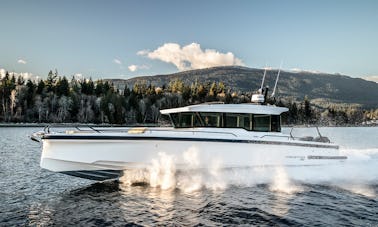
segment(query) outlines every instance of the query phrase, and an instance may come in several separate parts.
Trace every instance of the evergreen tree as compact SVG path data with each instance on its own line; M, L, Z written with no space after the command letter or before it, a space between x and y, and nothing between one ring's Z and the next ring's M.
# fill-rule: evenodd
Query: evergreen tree
M28 109L32 108L34 104L34 99L36 91L36 87L34 83L29 79L26 84L27 90L27 97L26 95L27 107Z
M197 80L189 85L178 79L172 80L168 86L156 87L152 84L147 85L146 81L141 81L134 84L131 89L126 85L122 94L108 81L100 80L96 81L83 79L79 81L73 77L70 82L64 77L59 77L56 70L54 74L50 69L47 79L34 82L30 79L25 82L22 77L17 77L7 72L4 77L0 79L0 121L6 122L13 121L42 122L75 122L98 123L107 122L113 124L136 123L156 123L160 114L159 109L170 108L210 101L222 100L226 103L238 103L249 102L251 94L232 92L230 89L226 90L226 86L223 82L215 83L201 83ZM378 117L378 110L365 110L348 105L335 105L324 108L312 106L309 98L305 97L303 101L297 103L293 101L285 102L281 99L273 104L280 106L286 106L290 109L287 115L283 114L283 121L292 124L300 123L334 125L360 124L364 121L375 121Z
M125 85L124 92L125 93L123 93L125 98L129 97L131 93L131 90L127 87L129 86Z
M18 76L17 81L17 85L24 85L25 83L25 81L23 77L22 76Z
M312 112L310 104L310 102L307 96L305 96L304 101L304 114L306 122L309 122L310 121L312 116Z
M104 85L102 80L98 80L95 87L95 91L94 91L96 96L98 97L102 95L104 92Z
M41 80L38 82L37 89L36 93L40 95L42 95L46 86L45 87L45 82L42 80Z
M57 71L55 74L50 70L47 77L46 84L47 92L54 92L55 90L55 86L57 78Z
M67 79L64 75L63 78L60 78L60 76L56 85L56 92L59 97L62 96L68 96L69 94L69 84Z

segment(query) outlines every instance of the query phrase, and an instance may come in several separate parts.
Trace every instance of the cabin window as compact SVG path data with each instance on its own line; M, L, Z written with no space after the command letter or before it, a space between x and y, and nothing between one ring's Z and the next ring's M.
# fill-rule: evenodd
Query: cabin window
M189 112L185 112L187 113L177 113L171 114L171 116L174 126L180 128L184 128L193 127L193 126L197 127L201 126L201 124L196 114Z
M193 120L193 114L189 113L182 113L180 116L180 123L181 127L192 127L193 123L192 124Z
M279 115L272 115L271 118L271 131L274 132L281 132L281 120Z
M271 128L270 127L271 116L269 115L253 115L253 131L257 131L266 132L270 131Z
M174 127L178 127L179 123L179 118L177 113L174 113L169 115L174 126Z
M238 127L238 116L236 114L232 114L226 113L224 117L225 119L224 127L227 128L234 128Z
M225 113L215 113L207 112L203 113L195 112L183 112L181 113L176 113L170 114L174 127L179 128L202 127L234 128L243 128L246 130L251 131L270 132L268 131L277 132L281 132L281 124L280 115L273 115L251 114Z
M202 122L204 127L222 127L222 117L220 113L199 113L199 114L201 117Z
M193 113L193 126L196 127L201 127L203 124L201 119L201 115L200 117L199 113Z
M243 128L247 130L251 130L250 123L251 123L250 118L251 118L251 114L241 114L231 113L228 113L224 114L224 127L227 128Z

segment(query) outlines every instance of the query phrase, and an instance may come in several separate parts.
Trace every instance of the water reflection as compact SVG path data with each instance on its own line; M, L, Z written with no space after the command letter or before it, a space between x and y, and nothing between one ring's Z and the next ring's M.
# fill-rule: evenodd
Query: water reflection
M312 222L314 213L320 214L325 206L329 208L324 215L335 218L342 214L344 217L360 215L360 213L350 213L359 209L359 203L363 201L365 207L373 207L376 201L360 197L357 203L341 213L339 207L346 203L352 194L344 193L339 195L334 187L300 184L301 190L289 193L281 190L272 190L272 184L259 184L249 187L230 186L222 191L214 191L205 188L192 192L188 192L178 189L163 190L158 187L152 187L147 184L128 184L118 181L110 181L106 182L95 183L86 187L57 194L51 199L35 203L29 208L27 225L56 225L60 226L75 225L85 225L93 226L134 224L139 225L207 225L211 226L218 225L273 225L277 224L288 225L298 225ZM361 216L369 217L371 210L361 210ZM317 224L328 222L321 221ZM303 209L303 203L307 208ZM291 182L296 186L296 182Z
M28 225L31 226L49 226L53 224L53 219L52 215L56 212L55 211L49 204L35 203L30 206L29 211L27 218L28 218Z
M158 187L152 187L146 184L139 185L135 186L135 184L125 184L121 182L119 184L122 200L121 202L124 213L130 217L131 214L136 219L143 219L136 222L151 225L157 224L172 225L195 225L200 223L199 217L200 215L199 210L203 209L203 207L207 205L206 198L203 193L203 191L197 191L189 193L176 188L167 189L165 190Z
M201 191L186 193L178 189L164 190L144 184L127 184L117 181L109 181L107 182L95 183L83 188L77 189L63 193L60 199L48 200L40 203L36 202L29 207L28 216L28 224L40 226L51 225L74 225L79 223L83 225L122 225L126 224L155 225L196 225L207 221L201 220L201 211L208 205L210 197Z

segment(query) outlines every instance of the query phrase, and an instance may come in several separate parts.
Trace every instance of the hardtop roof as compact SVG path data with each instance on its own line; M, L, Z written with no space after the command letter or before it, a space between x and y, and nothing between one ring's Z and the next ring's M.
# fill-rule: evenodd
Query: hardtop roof
M260 114L275 115L279 115L284 112L288 112L288 108L284 107L279 107L272 105L261 105L249 103L239 104L229 104L207 103L203 103L205 104L193 105L183 107L167 109L160 110L161 114L168 114L186 112L206 112L229 113L239 113Z

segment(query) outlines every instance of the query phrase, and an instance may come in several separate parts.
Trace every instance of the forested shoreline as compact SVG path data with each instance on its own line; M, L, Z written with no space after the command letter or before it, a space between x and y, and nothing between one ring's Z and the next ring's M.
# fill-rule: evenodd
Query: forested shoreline
M178 79L172 80L167 84L159 87L143 82L136 83L131 87L127 87L123 90L118 90L110 82L102 80L68 78L58 75L57 70L48 72L47 79L38 81L26 80L8 73L0 80L0 96L1 102L0 123L69 123L127 125L144 124L159 124L160 109L171 108L207 102L242 103L250 102L251 93L241 93L233 91L221 82L211 82L201 83L196 81L188 85ZM279 106L285 106L289 108L289 112L284 115L283 123L290 125L307 124L329 126L360 125L368 121L378 119L378 110L366 110L353 106L332 105L325 107L314 106L308 98L304 97L303 101L296 101L286 98L270 101Z

